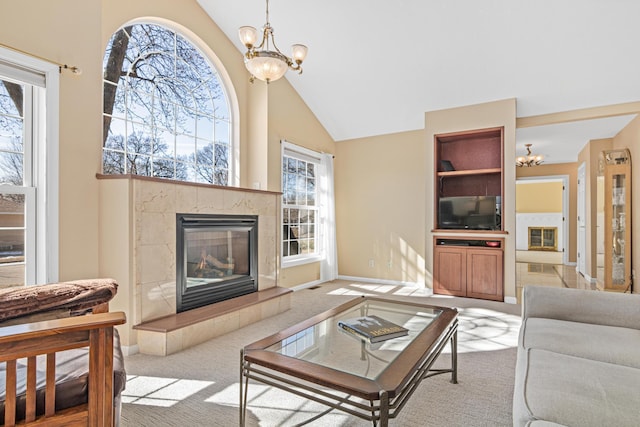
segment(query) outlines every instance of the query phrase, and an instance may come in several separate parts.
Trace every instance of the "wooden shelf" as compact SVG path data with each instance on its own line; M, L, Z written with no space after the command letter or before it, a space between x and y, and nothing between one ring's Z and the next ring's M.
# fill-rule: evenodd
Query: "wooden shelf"
M445 134L435 135L434 146L435 169L434 232L442 235L434 236L433 293L503 301L504 241L503 236L507 234L501 225L503 186L503 127ZM486 202L481 206L480 202L495 199L497 214L493 220L487 218ZM498 240L499 247L484 247L466 243L478 240ZM482 229L482 224L499 224L500 230ZM438 229L440 223L452 228ZM440 202L447 202L442 207Z
M499 174L503 171L499 168L488 168L486 169L479 169L467 170L455 171L437 172L437 177L452 177L461 176L478 175Z

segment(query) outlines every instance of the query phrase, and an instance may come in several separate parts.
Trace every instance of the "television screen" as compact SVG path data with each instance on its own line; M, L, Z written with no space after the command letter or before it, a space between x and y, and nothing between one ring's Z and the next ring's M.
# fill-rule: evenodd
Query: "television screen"
M500 229L499 214L500 209L498 196L457 196L455 197L442 197L439 202L438 217L438 228L443 229L464 229L487 230L496 230Z

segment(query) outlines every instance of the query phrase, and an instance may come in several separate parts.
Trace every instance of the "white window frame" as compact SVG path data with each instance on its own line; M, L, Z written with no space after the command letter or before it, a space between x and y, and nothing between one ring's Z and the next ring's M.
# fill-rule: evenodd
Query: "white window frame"
M319 153L283 140L281 142L281 163L280 168L281 188L284 192L284 183L282 182L284 161L284 156L295 158L309 162L313 162L316 166L316 210L314 241L315 252L311 254L302 254L289 256L285 256L281 252L281 268L287 268L322 261L324 258L324 251L322 247L321 230L321 226L323 214L319 200L319 185L323 172L321 165L321 157ZM281 204L281 217L284 213L284 209L292 206L284 203L284 193L283 200ZM282 235L280 241L281 247L286 236ZM284 230L284 220L283 218L280 230Z
M25 194L25 244L25 284L29 285L57 282L59 257L58 249L59 235L58 225L59 221L58 183L59 169L59 65L46 61L9 49L0 47L0 62L5 77L24 84L31 88L31 99L25 103L25 159L24 182L22 187L3 185L0 189L3 193ZM32 105L28 114L26 108Z

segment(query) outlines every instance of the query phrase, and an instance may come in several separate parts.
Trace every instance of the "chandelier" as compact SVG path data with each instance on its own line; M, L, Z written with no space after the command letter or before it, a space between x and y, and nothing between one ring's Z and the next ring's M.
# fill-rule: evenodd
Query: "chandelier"
M251 74L250 80L253 84L255 78L267 82L275 81L281 78L289 68L301 74L302 70L301 65L307 54L308 49L305 45L299 44L292 45L292 56L291 58L283 54L278 48L275 43L272 27L269 22L269 0L266 0L266 22L263 28L262 41L256 46L258 35L256 28L249 26L243 26L239 28L239 35L240 39L247 49L244 55L245 66Z
M539 155L533 155L531 149L532 144L525 144L527 152L527 156L521 156L516 158L516 166L521 167L530 167L534 166L539 165L543 162L543 156Z

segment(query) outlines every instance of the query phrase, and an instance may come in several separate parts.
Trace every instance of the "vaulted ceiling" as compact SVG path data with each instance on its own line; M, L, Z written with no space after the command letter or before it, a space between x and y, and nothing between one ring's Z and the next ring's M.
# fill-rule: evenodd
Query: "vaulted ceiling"
M518 118L640 101L640 24L640 1L634 0L394 0L272 0L269 5L270 19L279 48L288 55L292 43L304 43L310 48L302 76L291 72L285 76L336 141L424 128L424 112L516 97ZM534 152L545 155L548 163L573 162L588 139L612 137L636 115L634 114L561 124L523 128L517 130L517 152L524 155L524 143L534 143ZM265 22L265 0L197 0L242 53L244 48L238 39L237 28L245 24L261 28Z

